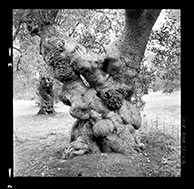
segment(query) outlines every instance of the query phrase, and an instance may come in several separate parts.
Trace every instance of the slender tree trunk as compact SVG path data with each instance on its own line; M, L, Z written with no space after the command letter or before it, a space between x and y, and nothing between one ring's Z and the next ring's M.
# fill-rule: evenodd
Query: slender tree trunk
M53 114L55 112L54 109L54 102L53 85L52 80L48 77L41 77L40 82L38 88L38 93L40 101L40 108L37 114Z

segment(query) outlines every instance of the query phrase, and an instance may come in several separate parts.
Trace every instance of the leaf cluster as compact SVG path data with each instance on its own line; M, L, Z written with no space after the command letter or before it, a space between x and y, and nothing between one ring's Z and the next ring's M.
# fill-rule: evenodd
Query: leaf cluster
M156 29L157 30L152 30L148 44L148 49L156 54L152 60L152 66L157 70L156 73L156 77L158 77L162 80L166 82L167 82L164 86L164 91L167 84L169 82L175 82L180 81L180 74L181 41L181 35L180 14L180 10L176 10L170 9L172 10L165 10L164 14L165 14L164 18L165 20L160 28Z

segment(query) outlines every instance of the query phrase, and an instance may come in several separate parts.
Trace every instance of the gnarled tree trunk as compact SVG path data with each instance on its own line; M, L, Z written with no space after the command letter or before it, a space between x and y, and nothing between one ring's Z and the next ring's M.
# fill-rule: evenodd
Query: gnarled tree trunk
M114 152L129 153L133 152L135 148L143 148L144 145L139 141L135 131L141 127L141 119L140 112L130 102L131 97L135 88L134 81L140 70L140 63L142 59L151 30L161 10L145 10L126 10L125 16L126 20L125 28L121 37L116 43L114 47L110 48L109 53L106 58L102 59L92 55L82 46L71 39L60 34L55 26L51 24L44 25L39 33L41 40L41 53L44 59L53 69L56 79L63 83L63 89L60 95L62 102L70 107L70 115L77 119L72 128L70 146L64 152L64 157L66 158L82 154L88 152Z
M41 77L40 82L38 88L38 94L40 102L40 108L37 114L53 114L55 112L54 109L54 97L53 88L53 84L52 80L48 77Z

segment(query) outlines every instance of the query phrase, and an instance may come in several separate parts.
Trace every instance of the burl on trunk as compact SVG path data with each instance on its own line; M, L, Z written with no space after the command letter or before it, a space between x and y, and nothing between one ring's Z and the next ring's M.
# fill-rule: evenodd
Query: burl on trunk
M133 80L139 72L141 62L151 30L161 10L126 10L126 22L123 34L109 53L106 58L99 58L95 56L82 46L71 39L64 36L59 33L54 25L47 25L42 29L41 38L41 53L44 59L53 69L56 79L63 83L63 89L60 95L61 101L66 105L70 106L70 115L77 119L72 128L70 146L64 150L63 158L68 158L88 152L112 152L131 153L136 148L143 148L144 146L139 140L135 131L141 127L141 116L139 111L130 102L134 89L134 85ZM117 53L117 56L112 56Z

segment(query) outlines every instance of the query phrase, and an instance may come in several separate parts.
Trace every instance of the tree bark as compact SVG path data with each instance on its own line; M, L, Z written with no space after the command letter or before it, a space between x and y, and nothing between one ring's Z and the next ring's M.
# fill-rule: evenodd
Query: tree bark
M52 80L48 77L42 77L40 80L40 81L38 89L38 93L40 101L40 108L37 114L53 114L55 112L54 109L54 97L53 88L53 84Z
M65 105L71 106L70 111L70 115L77 119L72 128L70 146L64 152L64 158L68 158L88 152L114 152L129 153L134 152L134 148L143 148L144 146L140 141L135 131L141 127L141 117L139 111L129 102L134 89L133 79L138 75L140 67L140 63L144 53L151 30L159 14L160 10L126 10L126 24L122 35L119 42L116 47L116 51L118 51L119 56L113 58L114 51L110 52L109 56L103 59L99 59L91 54L82 46L76 43L73 39L62 36L54 25L47 25L43 27L40 34L41 38L41 53L44 59L52 68L56 79L63 83L63 87L60 98Z
M123 82L128 83L126 84L132 83L133 78L135 78L138 74L140 70L140 65L142 58L143 58L149 36L153 26L155 24L156 20L159 15L161 11L160 9L152 10L154 9L127 9L129 10L125 10L125 26L122 33L121 37L112 44L107 50L111 57L113 56L121 61L118 64L120 67L118 74L117 74L120 79Z

